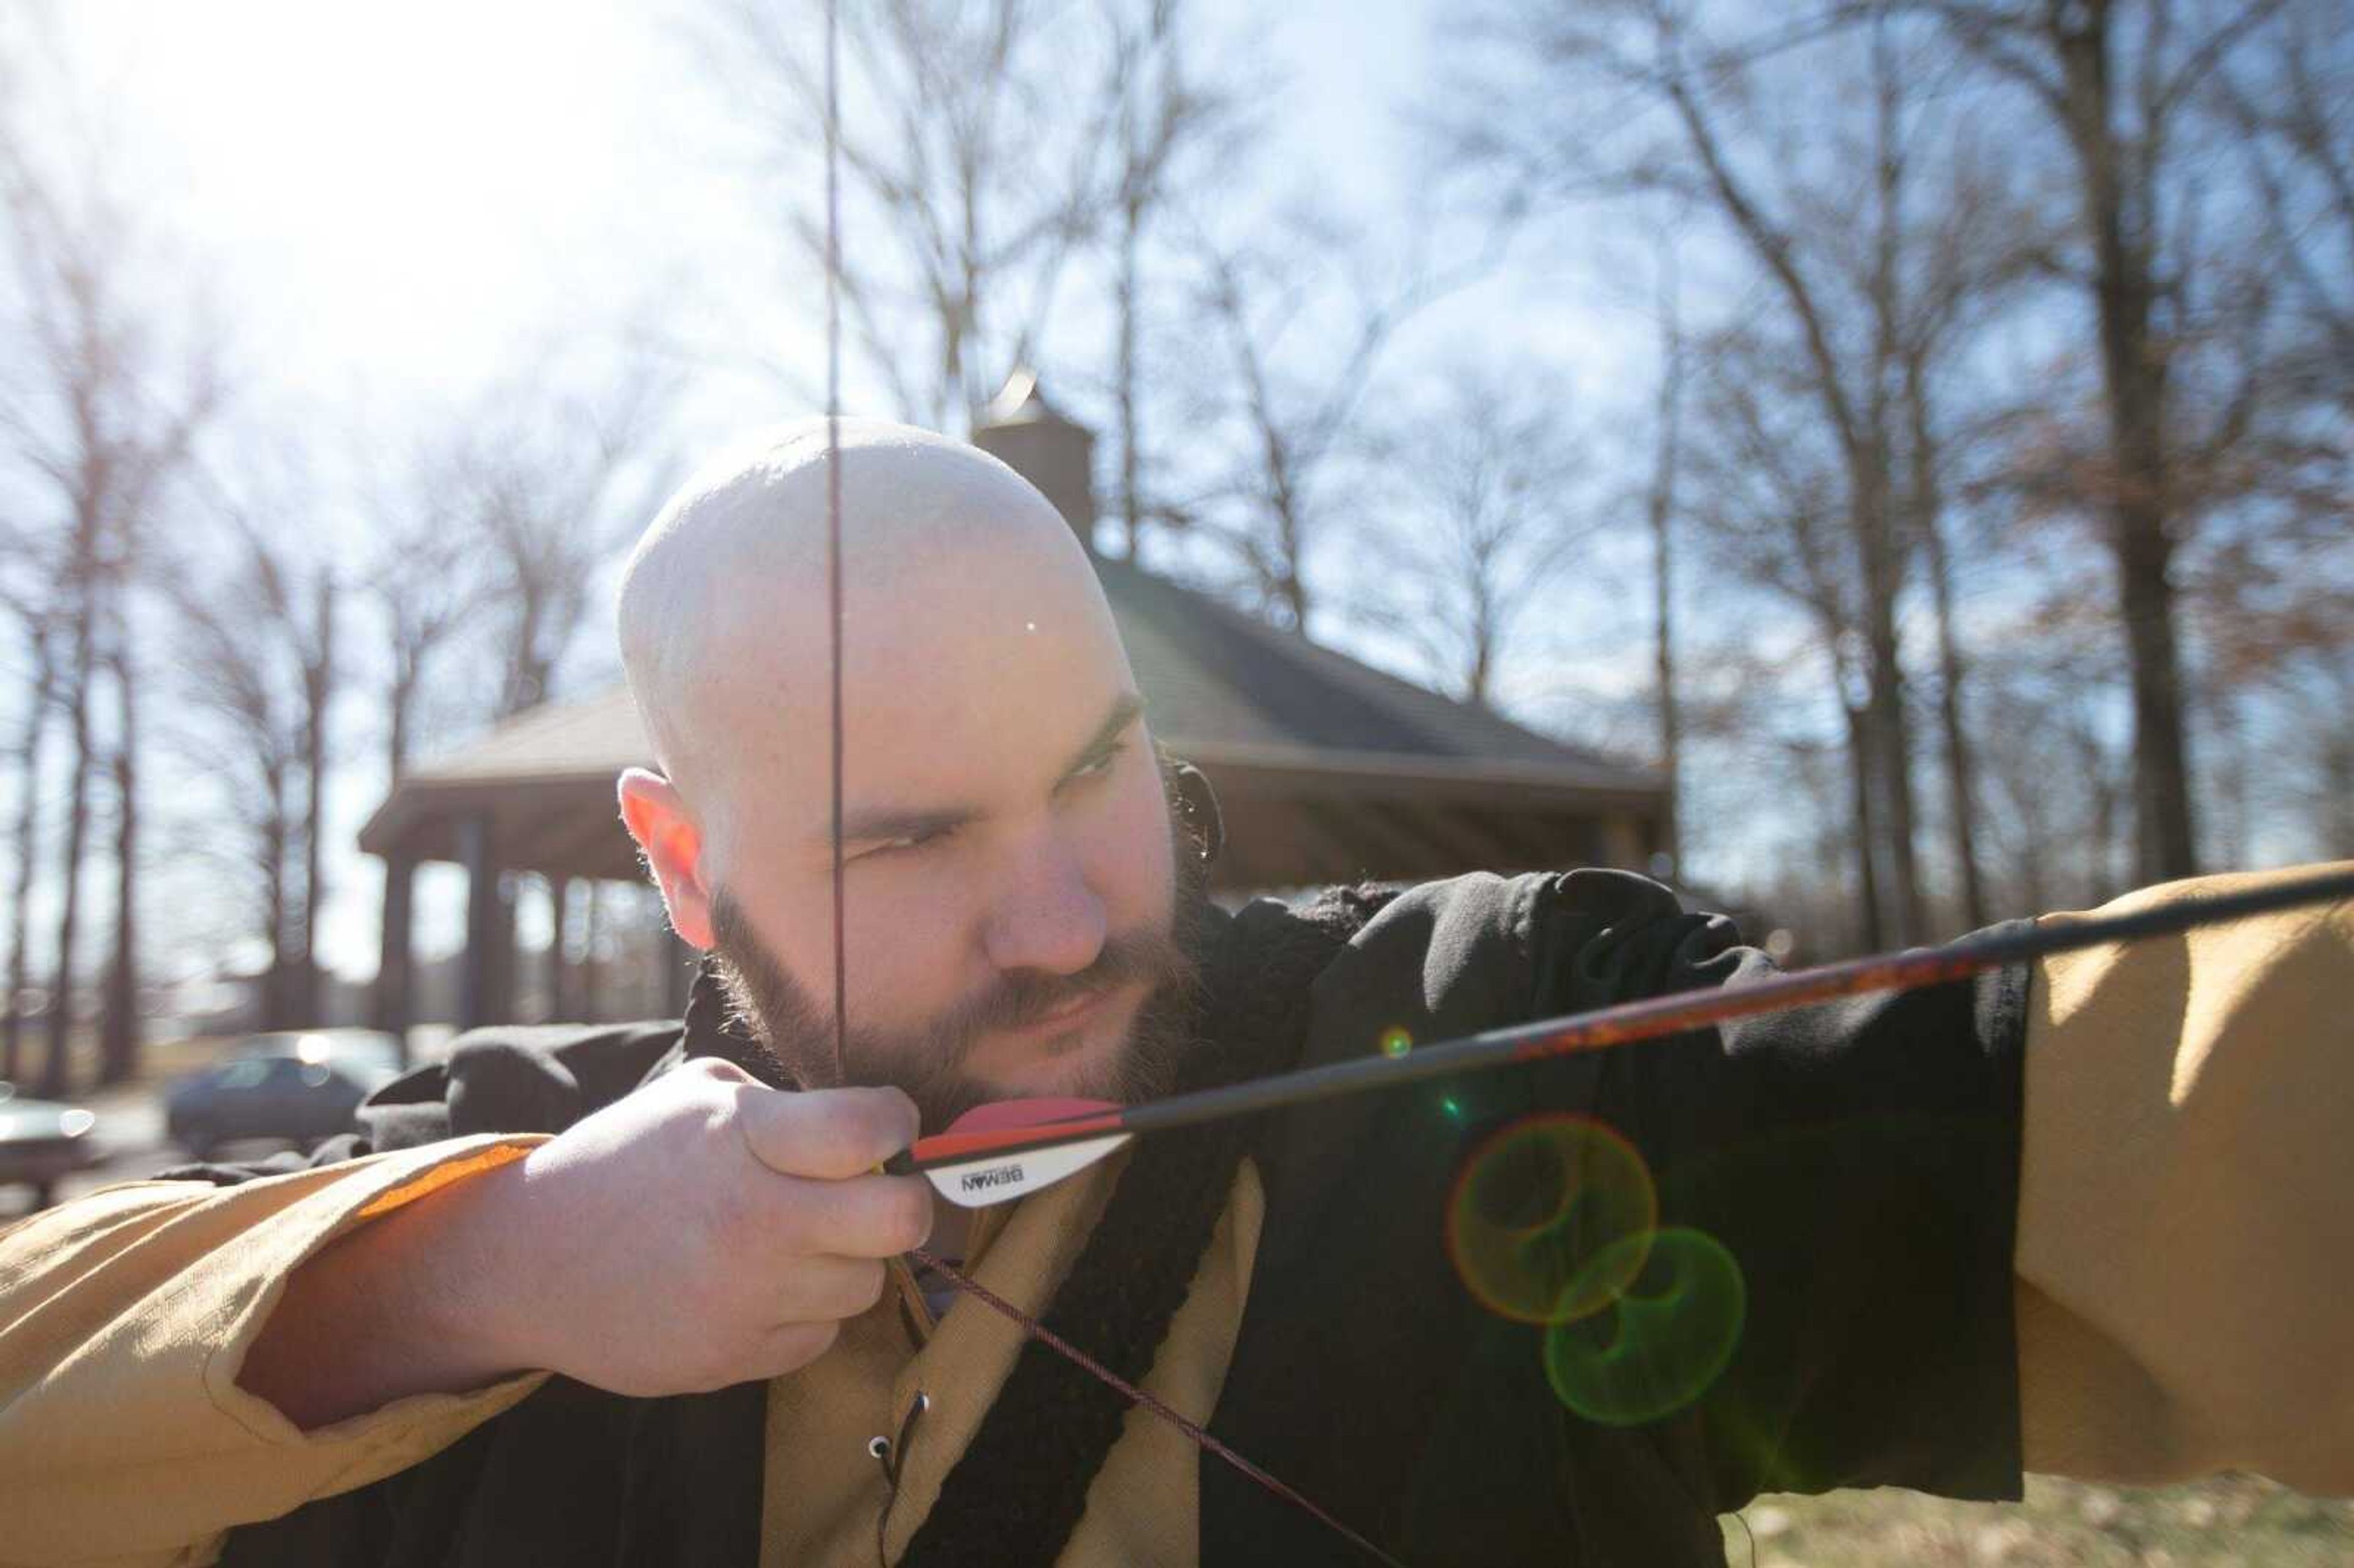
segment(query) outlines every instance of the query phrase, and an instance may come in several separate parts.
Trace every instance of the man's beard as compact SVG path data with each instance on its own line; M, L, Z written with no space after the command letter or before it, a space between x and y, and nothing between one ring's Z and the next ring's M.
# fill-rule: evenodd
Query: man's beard
M1034 1022L1082 996L1095 996L1141 980L1150 988L1129 1033L1101 1068L1066 1091L1074 1097L1135 1105L1168 1093L1193 1038L1201 990L1201 963L1208 929L1207 867L1189 836L1175 831L1176 805L1172 798L1172 909L1163 928L1113 932L1087 969L1068 975L1014 970L996 975L990 987L916 1030L889 1032L852 1024L843 1043L843 1063L851 1084L896 1084L916 1101L926 1130L939 1130L977 1105L1005 1097L1006 1090L964 1074L963 1065L987 1034ZM715 971L733 1006L781 1076L809 1088L835 1084L835 1030L828 1009L790 976L758 936L725 888L714 888L711 897Z

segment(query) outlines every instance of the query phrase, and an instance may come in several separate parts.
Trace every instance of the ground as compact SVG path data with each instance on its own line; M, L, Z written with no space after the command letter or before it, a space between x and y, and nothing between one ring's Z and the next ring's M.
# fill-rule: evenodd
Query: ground
M2003 1564L2012 1568L2343 1568L2354 1564L2354 1499L2312 1499L2254 1478L2231 1476L2191 1486L2147 1489L2087 1485L2042 1477L2030 1477L2024 1502L2000 1505L1960 1503L1891 1489L1808 1497L1773 1496L1758 1499L1742 1516L1755 1540L1755 1551L1732 1515L1726 1518L1727 1562L1743 1568L1925 1568Z

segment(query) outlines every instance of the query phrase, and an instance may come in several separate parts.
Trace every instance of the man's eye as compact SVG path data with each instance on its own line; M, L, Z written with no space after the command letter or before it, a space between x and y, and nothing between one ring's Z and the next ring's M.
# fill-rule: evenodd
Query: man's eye
M1123 745L1112 747L1082 764L1070 777L1074 779L1097 777L1109 772L1126 748Z
M853 858L862 860L879 855L914 853L937 844L948 838L953 830L938 829L883 842L864 850Z

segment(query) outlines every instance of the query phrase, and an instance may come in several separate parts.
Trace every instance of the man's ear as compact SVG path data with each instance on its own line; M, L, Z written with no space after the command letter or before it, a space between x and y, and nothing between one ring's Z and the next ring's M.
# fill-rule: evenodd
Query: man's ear
M708 951L714 945L709 891L700 869L700 833L682 795L672 782L651 770L631 767L619 780L620 810L626 827L640 847L663 896L673 927L682 939L699 950Z

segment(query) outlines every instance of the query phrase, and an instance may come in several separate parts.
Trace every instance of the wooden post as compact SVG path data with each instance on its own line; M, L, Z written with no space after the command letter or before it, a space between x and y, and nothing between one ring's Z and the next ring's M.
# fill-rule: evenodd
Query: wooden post
M1641 846L1641 836L1636 821L1629 816L1621 812L1612 812L1603 818L1600 826L1601 861L1603 864L1621 869L1640 870L1644 868L1645 858Z
M384 858L385 885L381 910L379 968L374 990L375 1024L395 1036L400 1066L410 1065L408 1033L413 1022L412 991L413 970L413 899L416 863L398 847Z
M462 819L457 825L459 858L468 876L466 938L461 973L458 1027L470 1030L493 1021L493 1012L498 944L500 938L498 872L493 861L492 835L488 817L479 814Z
M572 919L573 891L578 879L568 875L551 875L548 880L551 901L551 929L548 972L550 1022L581 1019L577 1004L574 981L577 971L568 956Z

